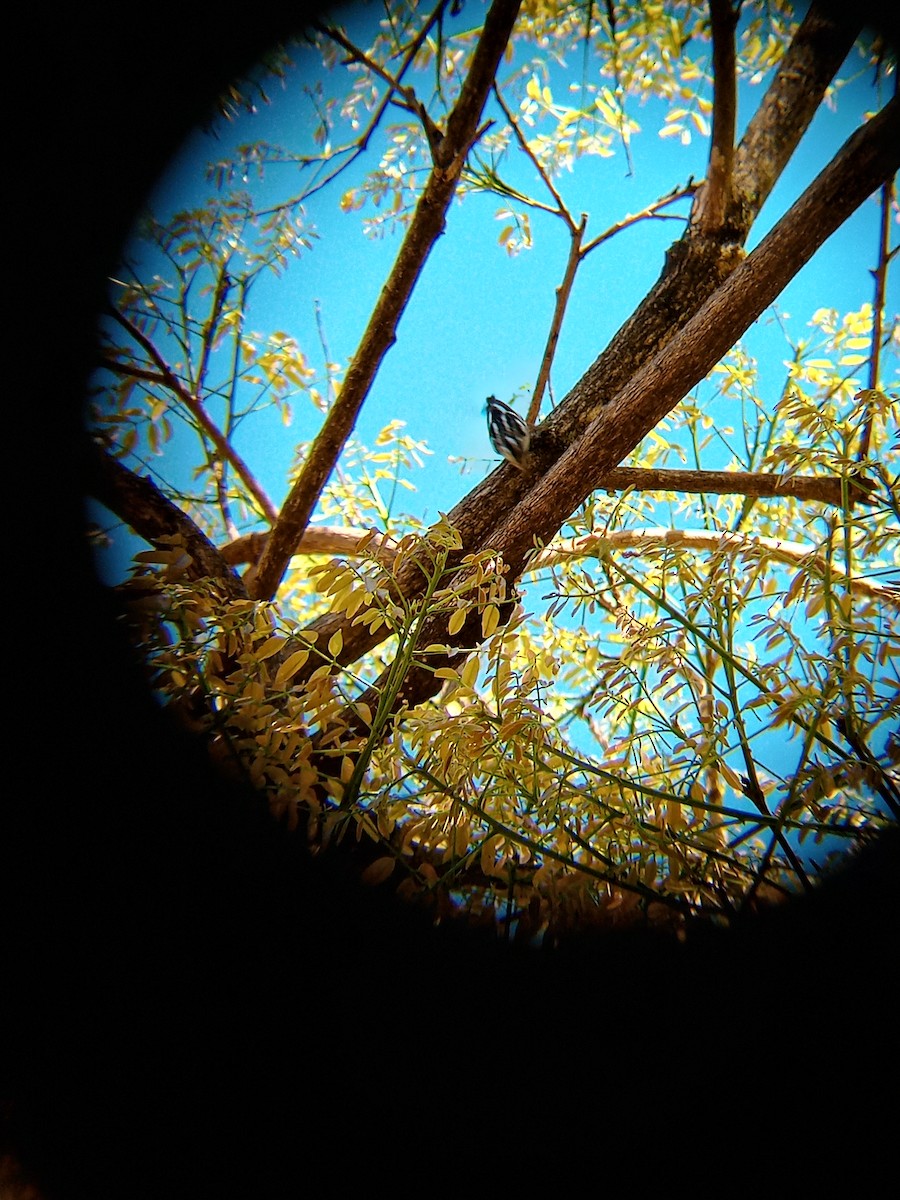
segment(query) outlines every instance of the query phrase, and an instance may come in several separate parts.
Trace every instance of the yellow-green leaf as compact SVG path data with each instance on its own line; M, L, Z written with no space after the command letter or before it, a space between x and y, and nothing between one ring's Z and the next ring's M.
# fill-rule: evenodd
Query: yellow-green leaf
M477 655L473 655L466 663L460 675L461 682L465 687L473 688L477 678L479 667L479 660Z
M361 880L365 885L375 886L386 881L394 871L396 860L391 856L385 856L375 860L362 873Z
M450 619L448 625L448 632L451 637L459 632L465 622L467 614L467 608L461 607L455 610Z
M266 640L259 648L254 651L254 658L258 661L263 660L275 654L284 646L288 639L282 635L274 635Z
M499 610L495 604L487 604L482 613L482 629L483 637L490 637L496 629L499 623Z
M306 650L299 650L290 655L279 668L275 678L275 685L278 687L284 686L301 668L305 664L309 657L309 652Z

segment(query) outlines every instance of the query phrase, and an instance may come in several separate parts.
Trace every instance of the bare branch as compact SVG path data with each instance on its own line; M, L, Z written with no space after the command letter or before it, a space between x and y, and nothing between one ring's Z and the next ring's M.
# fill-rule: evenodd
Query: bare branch
M555 211L564 219L573 235L577 227L574 218L562 198L542 164L532 150L519 125L505 101L499 88L495 83L493 90L498 103L520 146L535 168L556 203L556 209L547 211Z
M271 525L278 519L276 509L242 458L208 415L199 397L193 395L172 370L151 340L130 320L114 307L110 306L108 312L138 343L156 365L160 380L182 402L214 445L221 458L231 465ZM133 375L144 378L153 379L153 375L142 372L140 368L129 367L107 358L103 364L116 373Z
M888 267L890 258L890 217L895 185L892 179L883 185L881 196L881 220L879 232L878 263L874 272L875 292L873 303L873 326L869 371L868 388L878 389L880 377L880 365ZM872 434L872 414L867 417L862 433L858 453L858 460L863 461L867 458Z
M722 471L629 468L617 467L605 474L598 485L598 490L672 491L696 494L727 495L740 495L752 497L790 498L839 506L843 503L843 479L832 476L812 476ZM868 490L862 483L854 482L852 488L854 495L861 500L868 496Z
M532 427L537 420L544 390L548 380L568 302L578 266L582 258L581 244L587 221L587 214L582 214L581 221L577 227L571 227L571 238L566 268L562 282L556 290L556 304L547 342L527 415L527 424Z
M731 189L737 104L735 35L738 13L731 6L731 0L709 0L712 33L714 82L712 131L709 162L705 183L697 195L692 221L699 236L715 235L722 229Z
M166 498L149 477L140 477L95 444L90 444L87 455L87 484L89 493L151 544L158 544L163 538L178 537L192 560L186 572L191 579L211 578L223 587L228 599L246 598L246 591L242 582L227 563L224 557L196 525L181 509Z
M462 165L474 138L494 73L511 33L522 0L494 0L472 60L471 68L447 124L436 161L398 255L344 381L342 389L310 451L309 456L282 509L260 563L254 591L259 598L271 598L277 590L291 554L309 520L322 489L335 464L352 429L385 354L396 339L396 328L433 244L443 230L447 209L455 193Z
M360 531L348 527L308 526L292 554L297 555L327 554L346 557L373 556L387 563L393 560L397 550L390 539L374 530ZM256 563L261 556L269 535L265 532L256 532L239 537L218 548L223 561L233 566L245 563Z
M781 562L816 572L824 578L839 579L846 582L854 594L900 609L900 589L876 583L843 571L832 558L818 552L815 545L759 536L712 530L686 530L661 527L612 531L607 534L571 539L555 543L531 561L529 571L552 567L570 561L574 557L591 555L603 550L648 549L666 546L699 550L735 552L758 551Z
M759 107L749 123L735 155L734 174L729 221L745 233L759 212L818 109L826 89L841 63L850 51L862 25L861 15L854 5L825 4L814 0L796 33Z
M599 246L623 230L643 220L653 218L657 219L682 220L687 219L679 216L661 214L662 209L679 200L694 195L699 186L691 180L684 187L674 189L665 196L652 203L636 214L629 215L615 223L602 233L584 245L581 251L582 259Z

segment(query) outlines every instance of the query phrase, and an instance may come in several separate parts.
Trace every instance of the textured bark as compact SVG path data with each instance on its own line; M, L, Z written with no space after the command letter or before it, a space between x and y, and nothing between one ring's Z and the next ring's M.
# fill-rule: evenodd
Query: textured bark
M607 347L546 420L533 431L528 471L524 473L504 463L471 491L448 515L464 545L458 558L503 540L496 535L498 515L509 513L534 489L538 489L556 462L576 442L607 403L684 327L741 261L743 243L753 221L820 104L829 83L859 33L860 21L835 15L814 3L798 30L735 155L734 177L728 227L719 240L700 236L691 228L670 250L661 278ZM341 617L328 615L312 623L309 630L320 634L320 645L339 629L343 638L341 664L353 662L383 639L360 625L352 625ZM620 436L616 458L603 457L609 468L622 460L642 439L647 429L626 417L617 430ZM422 572L411 561L398 573L393 586L404 596L414 595L422 586ZM309 672L320 664L311 655Z
M129 525L138 534L151 544L162 545L162 538L178 537L192 560L185 573L192 579L210 578L217 581L228 599L247 598L244 584L227 563L218 549L185 513L162 494L149 477L138 476L98 446L91 445L88 450L86 480L90 494Z
M572 445L492 533L488 545L503 558L510 581L516 581L538 546L548 543L568 516L597 488L601 479L702 379L835 230L874 191L900 167L900 97L895 97L877 116L858 130L784 217L690 321L672 337L665 348L637 372L601 412L578 443ZM424 623L419 644L438 643L455 647L473 647L480 641L475 612L457 637L448 634L446 618L436 616ZM397 703L412 706L439 692L442 682L428 670L417 668L408 674ZM468 651L431 656L430 668L456 667ZM383 689L387 671L362 699L371 704ZM450 586L464 586L466 572L462 572Z
M536 539L548 541L571 512L594 490L600 477L624 457L697 384L826 241L870 194L892 176L900 165L900 98L895 97L879 114L852 135L844 147L761 243L723 283L702 307L600 412L584 436L543 476L490 539L517 576Z

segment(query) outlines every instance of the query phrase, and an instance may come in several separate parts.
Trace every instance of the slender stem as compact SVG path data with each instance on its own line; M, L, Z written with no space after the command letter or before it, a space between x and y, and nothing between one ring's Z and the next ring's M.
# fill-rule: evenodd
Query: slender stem
M881 354L888 268L891 257L890 246L890 218L894 195L895 180L885 182L881 190L881 218L879 231L878 264L874 272L875 287L872 340L869 367L868 387L874 391L878 388L880 376L880 358ZM873 427L873 416L870 411L864 424L857 456L859 461L863 461L868 457Z
M192 394L175 374L151 340L134 323L115 308L110 306L108 312L142 347L157 367L161 380L185 406L215 446L222 459L228 461L241 479L269 522L274 526L278 512L242 458L208 415L199 397Z
M527 423L533 427L539 413L544 390L548 380L562 325L578 266L582 258L581 249L582 240L587 221L587 214L582 214L580 225L572 229L569 252L564 276L561 284L556 290L556 300L554 313L536 384L534 389L527 416Z

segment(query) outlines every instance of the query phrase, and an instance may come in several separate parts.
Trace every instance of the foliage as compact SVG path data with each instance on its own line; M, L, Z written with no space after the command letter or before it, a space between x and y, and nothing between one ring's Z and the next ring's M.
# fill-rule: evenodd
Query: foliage
M897 328L883 331L883 289L856 313L814 312L811 340L788 344L780 400L770 403L756 361L740 343L634 451L628 466L652 472L674 466L836 482L835 500L656 487L590 495L516 581L490 544L470 552L446 516L430 528L395 505L429 450L393 420L370 449L351 438L320 497L312 529L337 519L354 540L340 555L300 545L275 600L233 597L213 578L196 578L182 537L155 537L120 588L124 612L162 700L204 738L220 767L266 791L274 814L303 829L316 853L357 845L363 880L432 906L436 916L498 921L509 937L558 939L571 929L643 919L678 927L691 915L719 918L810 886L831 855L857 845L900 817L898 627L897 400L879 386L897 346ZM432 138L462 92L479 32L445 4L428 17L406 4L390 4L366 50L324 28L311 36L328 74L342 69L350 82L334 96L329 77L302 85L313 111L312 146L298 153L267 143L247 144L209 167L219 191L204 205L143 224L141 249L115 280L92 416L96 435L112 456L136 470L151 466L164 491L223 552L274 524L278 509L239 450L272 410L288 425L300 400L324 416L340 402L343 367L326 353L323 373L292 335L248 329L249 297L257 279L315 248L309 202L384 139L378 163L344 189L340 203L378 234L409 225L432 164ZM535 217L561 218L576 230L559 182L583 158L627 154L649 96L666 103L660 137L709 136L711 52L707 9L687 2L618 7L529 2L523 5L486 125L461 174L460 195L488 192L501 198L502 243L511 253L534 245ZM792 33L789 5L765 4L739 26L736 75L759 84L779 63ZM304 189L273 205L255 195L248 176L288 163L302 171ZM380 637L364 657L344 662L344 636L332 618ZM404 697L415 673L434 676L441 691L411 705ZM293 484L313 450L301 441L286 477ZM521 162L536 168L540 195L523 189ZM413 595L398 583L409 570L421 577ZM229 96L231 116L246 100L237 86ZM446 638L428 640L442 617ZM615 229L579 247L596 249Z

